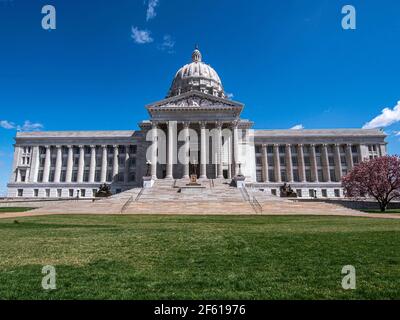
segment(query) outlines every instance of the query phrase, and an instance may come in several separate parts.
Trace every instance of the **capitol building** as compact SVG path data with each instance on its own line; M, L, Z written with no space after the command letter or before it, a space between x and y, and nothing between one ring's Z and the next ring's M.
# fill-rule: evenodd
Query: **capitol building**
M143 186L143 177L151 177L151 181L188 179L193 174L197 174L200 184L211 181L229 183L236 177L244 177L245 187L260 190L271 196L279 196L279 189L286 181L301 198L342 198L341 178L358 162L387 154L385 134L377 129L341 129L283 130L253 129L254 122L240 117L245 104L227 98L221 79L215 70L203 61L201 52L196 48L192 54L191 62L185 65L177 71L165 99L146 105L150 118L139 123L139 130L125 131L64 131L18 132L15 138L13 167L8 185L8 198L92 198L102 183L110 185L112 192L117 193Z

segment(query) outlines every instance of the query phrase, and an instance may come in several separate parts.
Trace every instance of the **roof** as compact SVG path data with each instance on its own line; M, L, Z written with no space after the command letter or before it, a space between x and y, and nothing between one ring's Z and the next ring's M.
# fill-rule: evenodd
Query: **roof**
M295 130L291 129L279 130L259 130L255 129L255 136L282 137L280 136L291 137L310 137L333 136L341 136L364 137L369 136L372 137L386 137L385 133L379 129L309 129Z
M125 131L44 131L22 132L17 132L16 138L129 138L136 132L129 130Z

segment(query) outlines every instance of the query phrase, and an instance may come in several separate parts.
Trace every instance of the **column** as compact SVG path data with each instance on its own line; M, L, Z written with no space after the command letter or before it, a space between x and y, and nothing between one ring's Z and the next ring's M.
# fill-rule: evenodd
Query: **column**
M119 181L118 180L119 166L119 146L117 145L113 145L113 171L112 175L113 179L111 179L115 182Z
M185 141L184 148L184 171L183 178L189 178L189 163L190 143L189 138L190 140L189 133L189 122L185 122L184 125L184 143Z
M222 157L222 123L218 122L217 125L217 178L223 178L223 174Z
M293 182L293 166L292 159L291 146L290 144L286 144L285 150L286 162L286 169L287 181L289 182Z
M262 164L263 182L265 182L265 183L269 181L269 176L268 167L269 169L268 161L267 146L268 145L264 144L262 146Z
M282 181L281 178L281 172L279 152L279 144L274 144L273 148L274 154L273 152L274 160L274 164L275 178L275 182L279 183Z
M379 147L379 155L381 156L385 156L386 154L386 145L384 144L380 144Z
M130 155L128 146L126 146L126 150L124 162L125 163L124 172L124 182L125 184L129 183L130 164Z
M234 175L238 175L239 173L239 164L240 160L239 155L239 141L238 124L235 122L233 125L233 146L234 162L233 160L234 166Z
M318 174L318 170L316 158L315 144L311 144L310 147L310 154L311 172L311 177L313 182L319 182Z
M31 163L32 170L31 171L30 181L34 183L36 183L38 178L39 159L39 146L33 146L32 150Z
M330 170L328 154L327 146L328 145L324 144L322 146L322 155L321 153L322 159L322 164L324 176L324 180L327 180L324 182L331 182L330 174Z
M108 158L107 160L108 155L107 151L107 147L106 145L102 145L102 158L101 175L101 182L104 183L107 181L107 174Z
M168 142L167 151L167 158L166 175L166 179L173 179L173 164L174 156L173 158L174 150L174 139L175 141L174 132L174 122L170 121L168 123L168 138L167 144Z
M69 145L68 148L67 166L66 173L66 181L67 183L71 183L72 179L73 163L73 146Z
M304 157L303 145L302 144L298 144L300 145L297 145L298 163L299 180L302 182L306 182L305 166Z
M158 159L157 155L158 149L158 137L157 132L158 128L156 123L153 123L152 126L152 145L151 164L151 173L152 179L157 179L157 165Z
M49 182L49 178L51 161L51 151L50 146L45 146L46 150L45 157L44 171L43 176L43 183L47 183Z
M60 183L61 174L62 164L62 147L59 145L57 145L56 148L56 163L54 181L56 183Z
M95 181L96 161L96 146L94 145L92 145L90 146L91 150L90 164L89 175L89 181L90 183L94 183Z
M207 152L206 133L206 122L201 122L200 125L201 137L200 145L201 143L200 158L200 178L205 179L207 178L206 172L207 164Z
M83 182L84 166L85 162L84 161L84 147L85 146L81 145L79 147L79 155L78 172L77 181L78 183L82 183Z
M347 144L346 147L346 158L347 168L349 172L354 166L354 164L352 154L352 146L351 144Z
M335 166L335 173L337 181L341 181L342 175L342 168L340 152L340 146L339 144L335 144L334 148Z
M12 171L13 173L10 178L10 183L13 183L18 181L18 169L17 169L20 162L20 148L18 145L14 145L14 149L13 164Z

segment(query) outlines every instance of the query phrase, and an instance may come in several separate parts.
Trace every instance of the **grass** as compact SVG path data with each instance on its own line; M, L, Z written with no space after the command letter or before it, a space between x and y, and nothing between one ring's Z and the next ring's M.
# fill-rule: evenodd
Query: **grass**
M400 209L389 209L384 212L379 211L381 210L371 209L362 209L361 211L369 213L377 213L394 214L398 214L400 213Z
M56 216L48 216L19 218L16 224L13 219L0 219L0 299L400 299L400 221L394 220L344 217L262 216L121 216ZM43 265L55 265L57 273L57 290L46 291L41 288L42 275L41 270ZM357 273L357 290L344 291L341 287L342 267L349 264L355 266Z
M0 213L9 213L20 212L24 212L29 211L34 209L36 208L19 207L0 207Z

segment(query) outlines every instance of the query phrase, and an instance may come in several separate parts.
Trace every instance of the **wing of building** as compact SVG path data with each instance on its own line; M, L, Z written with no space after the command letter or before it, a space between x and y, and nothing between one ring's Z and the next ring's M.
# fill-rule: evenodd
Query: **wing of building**
M165 99L146 105L150 119L140 122L138 131L67 131L45 132L18 132L15 141L14 161L8 188L8 197L47 198L92 197L102 183L110 184L112 191L116 193L142 185L144 176L150 175L155 179L186 179L195 172L202 179L231 179L238 174L246 176L246 185L262 189L274 195L285 181L302 197L342 197L340 180L354 165L361 161L386 154L385 134L379 130L349 129L287 130L252 130L253 122L240 118L244 104L227 99L220 77L213 68L203 62L201 53L197 48L192 55L192 61L178 70Z

